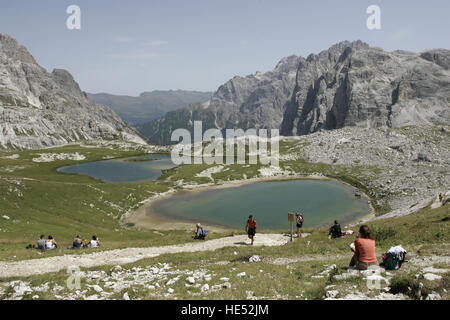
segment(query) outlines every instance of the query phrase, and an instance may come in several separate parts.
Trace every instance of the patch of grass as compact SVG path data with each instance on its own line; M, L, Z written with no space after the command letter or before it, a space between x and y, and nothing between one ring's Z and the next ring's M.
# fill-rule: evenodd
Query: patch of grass
M331 270L328 276L327 283L327 285L331 284L335 281L334 276L338 275L339 273L339 269L337 268L335 268Z
M0 260L16 260L47 257L66 254L80 253L80 251L68 251L64 248L70 245L75 234L80 233L87 239L95 233L102 241L102 250L131 247L146 247L191 242L190 231L161 231L157 234L152 231L135 230L132 224L123 225L120 221L122 215L156 192L163 192L174 186L177 180L196 183L210 183L210 178L194 176L211 165L191 165L181 166L170 170L158 180L133 183L104 183L86 176L61 174L55 171L59 167L76 163L102 160L106 157L130 157L144 155L139 151L122 151L117 148L88 148L73 145L51 149L16 152L20 155L19 159L0 159L0 167L13 166L18 168L13 173L3 172L0 178L0 216L7 215L11 220L0 219ZM247 291L252 289L254 296L270 299L290 298L295 299L300 296L311 299L322 299L325 294L325 286L334 281L331 279L315 279L311 277L324 270L324 264L336 263L340 267L347 265L352 255L348 245L355 240L355 236L329 240L327 227L302 230L313 234L307 238L300 239L281 247L251 247L227 248L206 252L167 254L154 258L141 260L125 267L152 265L159 262L166 262L180 269L198 270L199 266L214 274L213 282L222 277L229 277L233 288L204 295L196 288L187 289L181 281L174 286L178 298L185 299L247 299ZM450 220L442 220L449 215L449 206L433 210L426 208L412 215L367 223L377 239L377 255L381 256L390 246L401 244L409 253L422 245L418 253L447 255L449 250ZM377 174L379 167L349 167L307 163L303 160L281 162L282 169L288 167L300 174L306 175L318 173L347 182L369 194L373 191L365 189L366 182L361 178ZM229 180L242 179L244 174L249 178L257 176L260 165L241 166L232 164L227 170L212 175L215 180ZM29 243L34 243L41 233L53 235L60 244L60 248L50 253L23 249ZM80 153L88 158L83 161L62 160L49 163L36 163L31 160L40 153L51 153L55 152ZM139 287L126 290L132 298L164 299L167 288L154 291ZM63 286L68 275L64 272L25 278L36 283L52 280ZM249 263L248 258L253 255L259 255L265 259L293 259L287 265L277 265L265 262ZM405 292L405 287L415 285L413 277L405 276L407 280L399 279L394 282L394 291ZM335 281L337 286L351 284L360 288L364 285L360 277ZM285 150L294 152L299 146L293 143L282 146ZM211 232L208 239L219 238L227 234ZM110 266L103 266L96 269L109 272ZM236 278L239 272L246 272L247 276L243 278ZM111 297L122 298L124 290ZM50 294L40 294L41 298L53 298ZM227 266L213 263L227 261ZM3 152L0 156L15 154ZM330 276L339 273L337 268ZM378 206L378 213L385 210Z
M304 295L307 299L312 300L323 300L326 294L325 286L321 284L320 284L306 290Z
M17 167L14 172L2 172L0 178L0 216L9 216L9 220L0 217L0 260L19 260L45 257L70 253L64 249L71 246L75 234L82 234L86 239L95 234L102 240L102 250L130 247L183 243L188 237L185 231L164 232L164 237L149 231L134 230L130 224L122 226L120 220L123 214L154 194L167 191L169 187L153 181L145 181L134 183L105 183L83 175L59 174L56 169L63 166L111 158L144 155L139 151L126 151L104 148L86 148L75 145L39 150L34 150L1 154L1 157L19 153L19 159L0 159L0 167ZM87 159L83 161L59 160L46 163L34 163L31 159L39 157L39 153L76 153L84 155ZM35 244L40 234L52 235L61 247L51 252L40 252L36 250L24 250L28 244Z
M412 298L418 298L416 294L419 288L419 280L415 279L413 275L409 274L396 274L391 280L389 285L390 293L394 294L398 294L400 293L411 297Z
M397 230L393 227L386 227L382 228L372 228L372 232L373 236L378 243L380 243L387 240L391 240L394 239L397 233Z

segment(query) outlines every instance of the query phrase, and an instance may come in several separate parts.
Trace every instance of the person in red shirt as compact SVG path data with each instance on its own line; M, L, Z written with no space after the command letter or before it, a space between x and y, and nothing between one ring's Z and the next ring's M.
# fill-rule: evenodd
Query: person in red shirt
M377 260L375 248L375 241L372 236L369 227L366 225L362 225L359 230L360 237L355 240L354 245L354 249L352 248L354 255L350 262L350 266L355 266L359 270L365 270L371 265L376 265L378 261Z
M257 224L256 220L254 220L252 215L250 215L248 221L247 219L246 227L245 227L248 234L249 239L251 239L251 245L253 245L254 239L255 233L256 235Z

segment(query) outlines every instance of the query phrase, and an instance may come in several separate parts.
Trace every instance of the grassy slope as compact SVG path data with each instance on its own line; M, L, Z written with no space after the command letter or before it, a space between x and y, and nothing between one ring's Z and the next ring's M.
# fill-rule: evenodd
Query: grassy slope
M231 288L202 295L199 288L186 288L183 280L169 286L175 290L177 299L246 299L250 289L256 297L272 299L321 299L325 295L325 286L332 285L342 293L355 291L368 292L366 283L361 276L344 280L333 280L328 277L322 278L311 278L325 269L327 265L336 264L338 268L335 274L343 272L342 267L347 266L351 256L348 245L353 241L354 237L332 240L328 239L326 228L305 229L313 234L308 238L297 240L282 247L257 247L225 248L211 252L203 252L163 255L156 258L146 259L124 266L127 269L152 265L159 263L170 263L173 269L184 270L193 270L204 269L213 276L211 284L221 283L218 279L225 277L230 278ZM408 250L408 257L420 255L446 255L449 251L450 222L441 220L450 214L448 206L433 210L426 208L410 216L380 221L375 221L370 224L377 240L377 255L379 256L391 246L400 244ZM136 286L131 290L124 289L110 297L120 299L127 290L131 298L152 299L166 299L167 287L162 284L161 289L150 289L144 286ZM64 287L68 276L65 271L50 275L26 277L22 280L30 281L33 286L51 281ZM407 280L408 284L414 282L414 275L419 269L413 264L405 263L400 271L395 271L395 280ZM426 290L441 290L448 287L450 274L446 274L441 282L424 282ZM276 259L292 259L290 263L283 265L278 265L270 262ZM259 254L263 261L249 264L248 257ZM111 266L102 266L88 270L102 270L110 274ZM41 298L55 298L49 293L39 294ZM236 278L239 272L247 272L244 278ZM221 261L230 261L225 267L216 263ZM374 290L369 295L378 294L379 290ZM444 265L433 265L437 267L449 268ZM87 295L96 293L91 290ZM83 280L85 285L89 280ZM91 281L91 285L96 283Z
M102 160L106 157L123 157L141 155L142 151L127 151L111 148L88 148L75 145L68 146L36 151L27 151L7 153L0 153L0 216L7 215L11 220L0 219L0 260L18 260L38 256L36 252L22 250L28 243L34 243L40 234L52 234L63 248L70 246L74 235L80 233L87 238L96 233L103 241L104 248L112 248L155 245L162 243L178 243L187 238L184 231L164 232L165 237L156 233L123 228L118 221L122 215L155 192L163 192L171 188L176 188L177 181L182 180L186 183L211 183L208 177L197 177L195 175L213 165L186 165L172 169L155 182L150 181L131 183L103 183L87 176L56 173L57 168L71 164ZM281 167L303 175L318 173L347 182L361 189L370 195L373 190L367 190L363 182L376 175L379 169L374 167L349 167L307 163L300 159L279 162ZM238 180L257 177L262 164L248 166L236 165L227 166L227 170L212 175L216 183L223 181ZM77 152L87 157L85 161L59 160L47 163L36 163L31 160L40 153L55 153L57 152L72 153ZM300 152L303 145L295 141L285 141L280 144L280 154ZM385 207L374 206L379 215L390 210ZM19 159L3 159L11 154L19 154ZM48 254L61 254L66 252L62 249ZM221 235L212 233L213 237Z
M71 253L63 249L68 246L76 233L81 233L86 237L96 233L103 241L103 249L159 245L191 241L186 231L164 232L140 231L124 227L119 222L120 216L153 193L166 191L179 180L195 183L209 183L210 179L194 175L211 166L207 165L188 165L170 170L156 182L120 183L106 184L85 176L56 173L56 168L78 162L68 160L45 163L35 163L30 160L39 153L78 152L86 156L88 161L101 160L105 157L137 156L141 152L102 148L86 148L78 146L67 146L47 150L0 153L0 158L13 154L20 154L20 159L0 159L0 216L7 215L10 220L0 219L0 260L18 260ZM354 238L349 238L332 241L326 237L326 229L304 230L313 233L309 238L296 241L282 248L225 248L217 251L166 255L153 259L143 260L129 266L154 264L158 262L170 262L178 268L193 269L198 268L198 260L218 278L225 276L233 279L238 272L245 271L255 279L246 278L233 282L233 289L210 294L207 298L246 298L246 291L251 285L256 296L274 298L277 294L291 298L320 298L326 285L331 283L328 279L311 279L311 276L323 270L325 264L347 265L351 255L347 246ZM440 221L449 215L449 206L435 210L425 209L408 217L371 222L370 226L376 231L378 256L392 245L402 244L408 251L418 254L448 254L449 221ZM300 160L281 162L282 167L306 175L319 172L353 184L370 194L372 190L365 190L364 181L377 174L378 168L333 166L321 164L310 164ZM216 181L242 179L244 174L249 178L257 176L260 165L247 167L232 165L228 171L212 174ZM61 244L62 248L52 252L39 253L34 250L24 250L25 244L34 243L40 233L53 235ZM267 259L309 257L310 260L291 263L288 268L264 262L249 264L245 259L256 253ZM179 298L193 298L192 294L181 283L174 286ZM164 296L141 288L133 295L145 298L156 298ZM280 145L280 151L283 153L297 149L295 141ZM52 275L55 282L63 284L67 277L65 271ZM47 281L49 276L38 276L27 279L37 283ZM226 268L212 263L224 260L232 261ZM352 285L362 286L362 279L352 279ZM378 213L384 213L389 208L376 208ZM211 233L210 239L226 235ZM109 271L110 267L96 268Z
M166 244L183 242L187 239L185 231L166 232L162 235L148 231L139 231L122 227L118 219L130 208L149 197L155 192L162 192L169 190L167 186L150 181L134 183L104 183L86 176L56 173L56 169L62 166L89 161L101 160L105 157L119 157L139 155L139 152L120 151L103 148L85 148L78 146L69 146L38 151L28 151L5 154L0 154L0 157L16 154L20 155L20 159L0 159L0 254L0 260L18 260L43 256L33 250L23 250L28 243L34 243L40 234L51 234L59 243L61 248L51 253L46 252L45 256L67 253L65 248L71 245L71 241L77 233L81 233L84 237L89 238L95 233L103 240L103 249ZM55 153L57 152L71 153L78 152L88 158L84 161L75 161L67 160L44 163L37 163L30 161L40 153ZM14 167L15 172L7 172ZM9 216L8 221L1 216Z

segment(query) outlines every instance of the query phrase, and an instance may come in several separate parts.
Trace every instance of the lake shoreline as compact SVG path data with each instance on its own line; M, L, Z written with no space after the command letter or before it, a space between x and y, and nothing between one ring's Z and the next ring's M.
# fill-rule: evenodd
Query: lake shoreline
M123 218L124 223L132 223L135 228L147 230L193 230L195 223L193 220L186 219L186 220L174 219L155 213L149 212L149 210L155 202L168 198L181 191L196 193L212 190L217 190L230 188L234 188L250 184L261 182L270 182L296 180L314 180L335 181L345 185L360 193L362 197L366 199L370 208L370 212L363 216L359 216L356 218L347 222L346 225L353 225L365 221L369 221L375 218L375 210L371 203L370 198L362 191L348 183L337 179L331 178L321 175L292 175L286 176L274 176L253 178L244 180L240 180L228 181L222 184L213 184L213 183L197 185L183 185L181 190L173 189L167 192L156 195L143 201L141 206L135 210L127 213ZM209 230L217 232L232 231L240 231L235 228L226 227L216 224L208 224Z

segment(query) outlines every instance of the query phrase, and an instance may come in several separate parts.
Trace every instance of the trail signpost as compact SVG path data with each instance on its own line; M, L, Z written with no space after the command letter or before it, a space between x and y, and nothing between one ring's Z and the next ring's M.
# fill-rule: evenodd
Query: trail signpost
M291 235L291 240L290 240L292 243L293 239L293 229L294 217L294 213L289 212L288 215L288 221L290 222L291 230L290 235L291 233L290 237Z

